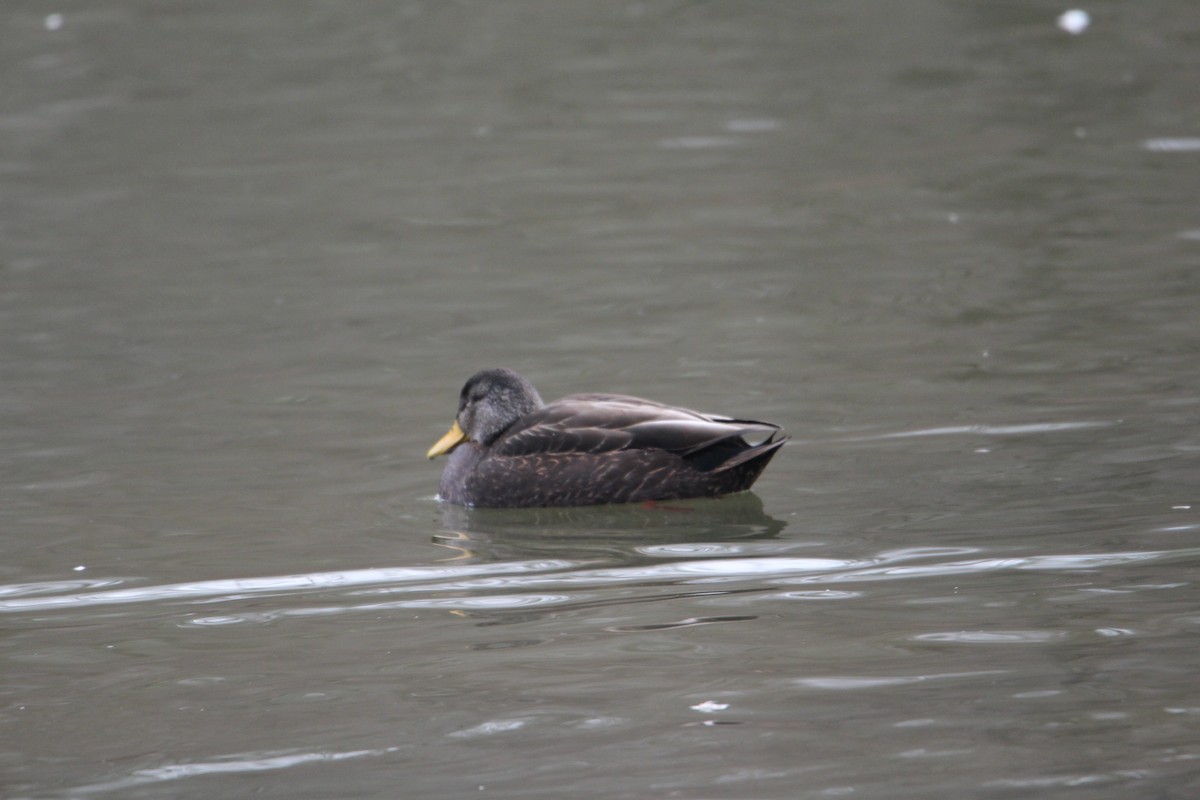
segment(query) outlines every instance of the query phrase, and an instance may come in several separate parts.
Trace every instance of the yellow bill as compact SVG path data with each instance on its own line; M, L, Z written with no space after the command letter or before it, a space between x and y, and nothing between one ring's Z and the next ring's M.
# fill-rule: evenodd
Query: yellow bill
M466 434L455 420L450 430L433 445L427 453L427 458L432 459L440 455L448 453L468 438Z

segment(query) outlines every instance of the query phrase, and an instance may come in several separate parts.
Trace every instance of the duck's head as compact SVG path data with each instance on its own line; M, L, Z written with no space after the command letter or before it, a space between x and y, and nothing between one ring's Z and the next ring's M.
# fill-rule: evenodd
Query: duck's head
M426 453L429 459L448 453L464 441L471 441L488 446L518 419L543 405L540 395L529 381L512 369L496 368L481 371L472 376L462 388L456 417L451 429Z

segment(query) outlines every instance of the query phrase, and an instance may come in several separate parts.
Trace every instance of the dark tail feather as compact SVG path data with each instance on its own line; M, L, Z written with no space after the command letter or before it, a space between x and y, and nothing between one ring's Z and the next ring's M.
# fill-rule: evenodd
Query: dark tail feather
M757 445L746 449L721 464L715 471L724 471L757 462L761 459L761 464L757 464L756 474L765 468L775 453L780 448L791 438L785 435L778 438L774 435Z
M770 437L756 445L751 446L740 436L732 436L716 441L703 449L684 455L685 460L692 466L700 471L715 474L748 468L757 473L763 469L776 450L788 440L787 436L776 437L777 433L772 433ZM761 458L761 464L753 467Z

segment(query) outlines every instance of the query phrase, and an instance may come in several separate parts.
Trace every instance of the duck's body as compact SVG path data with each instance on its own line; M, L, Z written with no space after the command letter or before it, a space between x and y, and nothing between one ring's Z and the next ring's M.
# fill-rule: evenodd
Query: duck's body
M498 369L479 372L463 386L457 418L450 432L429 451L430 458L450 451L439 488L440 499L455 504L482 507L572 506L716 496L748 489L787 439L774 424L709 415L629 396L604 394L576 394L545 405L530 383L512 370ZM747 435L763 438L752 446L745 439Z

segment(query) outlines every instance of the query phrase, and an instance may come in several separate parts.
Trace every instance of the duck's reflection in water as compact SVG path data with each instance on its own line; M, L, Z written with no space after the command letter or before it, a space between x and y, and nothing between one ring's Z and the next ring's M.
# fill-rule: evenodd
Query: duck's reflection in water
M787 524L765 513L761 499L750 491L718 498L570 508L500 509L472 509L445 504L442 509L443 530L432 537L435 544L455 550L454 559L487 562L536 558L599 559L622 562L639 559L638 548L647 545L740 541L775 538Z

